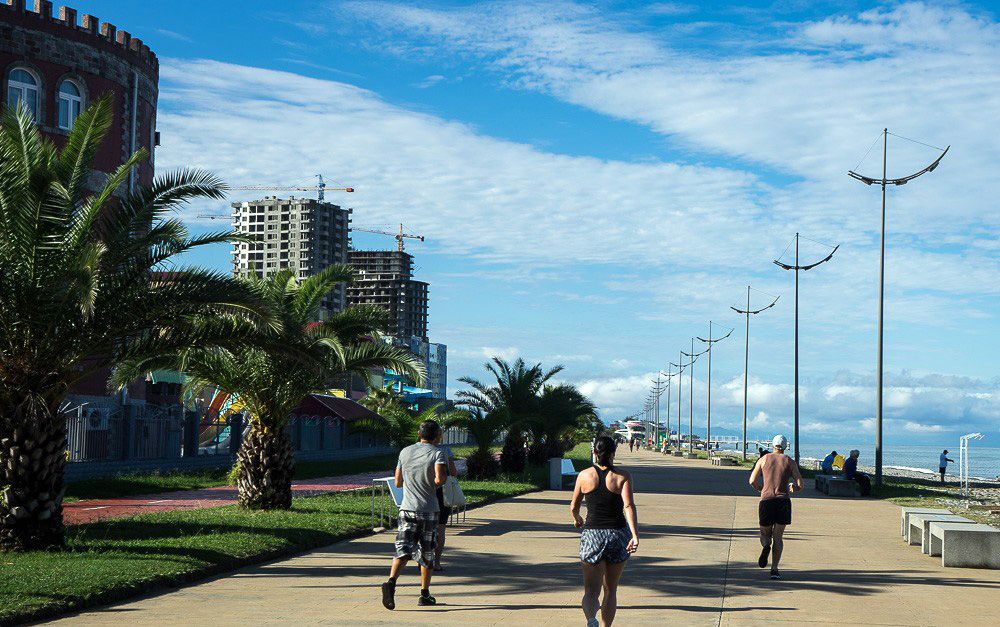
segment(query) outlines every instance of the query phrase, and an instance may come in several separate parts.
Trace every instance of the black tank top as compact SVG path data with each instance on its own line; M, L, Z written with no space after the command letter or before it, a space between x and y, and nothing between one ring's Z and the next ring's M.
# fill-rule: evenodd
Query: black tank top
M594 467L598 476L598 486L590 492L584 494L584 498L587 508L587 515L584 528L591 529L615 529L627 527L627 523L624 513L624 502L622 496L609 490L606 485L606 477L612 468L602 470L595 465Z

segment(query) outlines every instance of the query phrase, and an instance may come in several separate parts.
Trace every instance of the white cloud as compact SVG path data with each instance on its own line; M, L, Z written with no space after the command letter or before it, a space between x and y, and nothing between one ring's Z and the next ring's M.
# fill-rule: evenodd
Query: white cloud
M935 424L922 424L911 421L907 421L903 427L906 431L914 433L939 433L947 430L944 426Z

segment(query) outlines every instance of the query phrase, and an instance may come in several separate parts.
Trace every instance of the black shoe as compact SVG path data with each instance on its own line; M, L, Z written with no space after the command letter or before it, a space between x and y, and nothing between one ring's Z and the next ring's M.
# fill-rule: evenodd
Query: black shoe
M396 585L394 581L387 581L381 585L382 595L382 603L385 608L392 611L395 608L394 595Z
M770 579L773 580L779 580L782 578L777 570L772 570L770 574Z
M432 606L436 605L436 601L435 597L429 595L425 596L421 595L418 600L418 606Z
M764 568L767 566L769 554L771 550L771 546L769 545L764 547L763 546L760 556L758 560L758 565L760 568Z

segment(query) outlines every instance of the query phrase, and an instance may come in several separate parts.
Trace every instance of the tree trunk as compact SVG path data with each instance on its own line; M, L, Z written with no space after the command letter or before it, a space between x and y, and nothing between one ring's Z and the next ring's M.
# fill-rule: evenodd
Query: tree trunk
M291 505L291 485L294 469L294 457L290 438L283 427L273 428L266 428L254 421L239 450L238 461L240 468L238 484L239 503L243 508L258 510L289 509Z
M501 456L501 467L504 472L511 473L521 473L525 469L526 461L526 454L524 446L524 436L523 432L511 430L506 437Z
M22 551L46 549L62 546L64 541L63 510L64 476L66 457L66 426L58 415L43 410L35 415L7 415L0 425L0 551Z

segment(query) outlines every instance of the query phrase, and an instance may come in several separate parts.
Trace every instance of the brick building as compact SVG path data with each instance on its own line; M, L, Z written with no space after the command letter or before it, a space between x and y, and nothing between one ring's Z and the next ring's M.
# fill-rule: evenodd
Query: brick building
M43 133L58 145L64 141L77 115L92 102L106 95L111 97L114 118L112 129L94 160L95 170L110 173L138 149L146 149L150 155L139 166L129 185L148 184L153 180L158 88L158 60L141 40L91 15L78 16L76 10L62 6L54 17L52 2L36 0L31 10L25 6L25 0L0 0L0 103L7 105L22 101L33 111Z
M94 158L94 180L90 181L91 189L98 189L103 183L104 175L113 172L138 149L146 149L148 154L127 182L131 186L151 184L154 174L154 148L158 142L155 128L158 93L158 60L141 40L91 15L78 15L76 10L62 6L54 17L52 2L36 0L29 9L23 0L0 0L0 107L23 102L32 111L42 133L57 145L63 144L77 116L91 103L104 96L110 96L113 115L112 126ZM95 374L76 384L73 391L79 396L107 401L107 372ZM130 397L141 399L145 396L145 385L138 383L129 388Z

